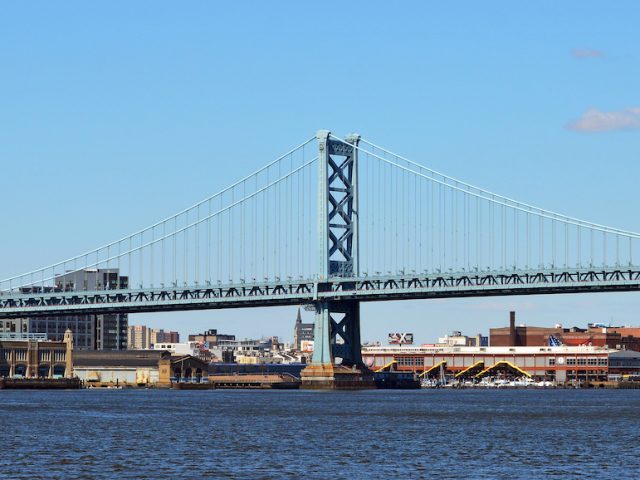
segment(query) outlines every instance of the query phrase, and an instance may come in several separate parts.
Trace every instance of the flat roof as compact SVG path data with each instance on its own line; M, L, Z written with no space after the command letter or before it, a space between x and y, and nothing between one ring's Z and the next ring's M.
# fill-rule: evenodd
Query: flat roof
M616 350L610 354L611 357L622 358L640 358L640 352L629 350Z
M529 347L531 346L479 347L449 346L431 346L427 347L415 346L406 346L364 347L361 349L363 354L422 355L441 354L449 355L453 354L500 355L527 354L604 354L618 351L604 347L590 346L563 346L554 347L552 346L545 346Z
M84 350L73 351L73 365L79 367L137 366L142 367L157 366L160 359L170 357L170 353L164 350L122 350L118 351L104 350L96 350L94 351Z

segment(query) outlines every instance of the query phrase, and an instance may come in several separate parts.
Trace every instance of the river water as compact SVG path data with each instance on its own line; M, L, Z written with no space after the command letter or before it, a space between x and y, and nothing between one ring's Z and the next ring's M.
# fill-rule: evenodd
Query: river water
M636 478L640 478L640 390L461 390L325 392L311 391L220 391L112 390L56 391L13 391L0 391L0 477L14 479L58 478L63 479L250 478L255 479L324 478Z

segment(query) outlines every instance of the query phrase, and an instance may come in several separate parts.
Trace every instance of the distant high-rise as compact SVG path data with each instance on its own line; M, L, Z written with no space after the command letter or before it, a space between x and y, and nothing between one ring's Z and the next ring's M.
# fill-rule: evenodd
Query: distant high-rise
M72 315L49 317L31 317L27 319L29 333L45 333L51 341L63 341L66 329L72 330L74 348L81 350L123 350L127 348L127 336L128 314L102 314L100 315ZM119 269L86 269L66 273L55 277L55 290L67 291L115 290L128 288L128 277L119 275Z
M149 341L151 346L160 343L179 343L180 341L179 333L176 331L166 331L162 329L150 329Z
M132 350L150 349L150 329L143 325L129 325L127 328L127 348Z
M149 328L144 325L130 325L127 330L127 339L128 349L132 350L145 349L152 349L155 344L166 343L179 343L179 333L175 331L166 331L162 329L157 329Z

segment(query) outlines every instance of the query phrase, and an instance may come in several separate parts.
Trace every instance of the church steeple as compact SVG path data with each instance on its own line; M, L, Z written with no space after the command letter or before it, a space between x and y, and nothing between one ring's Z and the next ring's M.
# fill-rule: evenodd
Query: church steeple
M294 327L294 333L293 346L296 351L300 350L300 346L302 325L301 311L299 307L298 309L297 318Z

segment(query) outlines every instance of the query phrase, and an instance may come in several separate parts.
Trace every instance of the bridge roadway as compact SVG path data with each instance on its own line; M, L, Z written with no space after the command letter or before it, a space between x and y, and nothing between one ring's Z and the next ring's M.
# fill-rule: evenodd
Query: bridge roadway
M405 300L441 298L601 292L624 291L640 291L640 269L635 267L606 269L572 269L510 272L486 272L368 277L354 278L338 278L327 280L293 280L262 283L209 286L195 286L141 289L86 291L0 292L0 318L11 318L60 315L131 313L295 305L326 301L355 300L366 301Z

